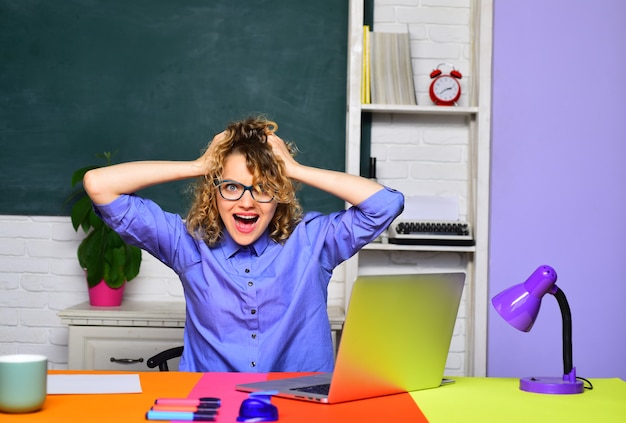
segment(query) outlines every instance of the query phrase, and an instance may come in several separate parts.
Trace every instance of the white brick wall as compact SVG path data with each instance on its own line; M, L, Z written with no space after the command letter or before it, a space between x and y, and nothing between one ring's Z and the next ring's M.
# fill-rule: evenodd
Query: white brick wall
M372 121L371 156L377 157L377 175L380 182L399 190L408 196L415 195L441 195L458 197L461 218L467 218L468 143L469 139L469 131L463 117L456 116L434 117L426 117L422 115L386 114L373 114ZM440 126L445 124L445 129Z
M0 216L0 354L21 352L45 354L49 359L51 368L65 368L67 361L67 329L57 316L58 311L88 300L85 278L76 258L76 249L81 238L73 229L68 217L54 217ZM182 300L182 293L174 273L150 257L146 257L140 276L128 285L127 296L148 300L152 298Z

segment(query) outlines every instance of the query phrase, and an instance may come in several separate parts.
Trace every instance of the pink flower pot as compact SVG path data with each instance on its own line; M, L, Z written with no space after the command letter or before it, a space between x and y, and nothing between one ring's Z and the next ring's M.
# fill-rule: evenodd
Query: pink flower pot
M95 286L88 288L90 303L93 306L120 306L122 302L125 287L125 283L119 288L110 288L103 280Z

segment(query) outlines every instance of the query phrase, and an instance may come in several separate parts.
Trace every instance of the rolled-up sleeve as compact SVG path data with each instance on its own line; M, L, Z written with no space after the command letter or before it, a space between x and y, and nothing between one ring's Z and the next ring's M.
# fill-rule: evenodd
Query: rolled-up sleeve
M324 252L326 264L331 268L346 260L352 256L364 246L378 237L404 209L404 197L402 193L391 188L385 187L361 203L341 212L331 214L331 228L326 234Z
M178 262L179 243L188 238L183 220L179 215L163 211L157 204L152 201L133 195L122 195L109 204L95 206L96 211L103 221L119 234L125 242L140 247L179 273L185 265Z

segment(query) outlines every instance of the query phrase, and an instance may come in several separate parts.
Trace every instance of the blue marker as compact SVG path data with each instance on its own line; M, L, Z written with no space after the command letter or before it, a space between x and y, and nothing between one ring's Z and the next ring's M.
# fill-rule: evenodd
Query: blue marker
M215 421L215 412L210 413L196 412L185 412L163 411L151 411L146 412L146 420L155 420L166 421L170 420L185 421Z

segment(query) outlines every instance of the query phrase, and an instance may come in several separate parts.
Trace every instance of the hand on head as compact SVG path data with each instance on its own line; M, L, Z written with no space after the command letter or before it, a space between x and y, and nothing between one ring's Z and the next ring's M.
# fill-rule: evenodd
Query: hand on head
M194 161L194 166L205 169L201 172L205 175L210 174L212 162L211 158L215 156L215 152L220 143L220 141L224 140L226 136L226 132L222 131L214 136L204 152L199 158Z
M268 144L272 147L273 154L280 160L284 163L287 176L291 176L291 171L294 166L298 165L297 161L293 157L287 144L279 137L274 133L269 132L267 139Z

